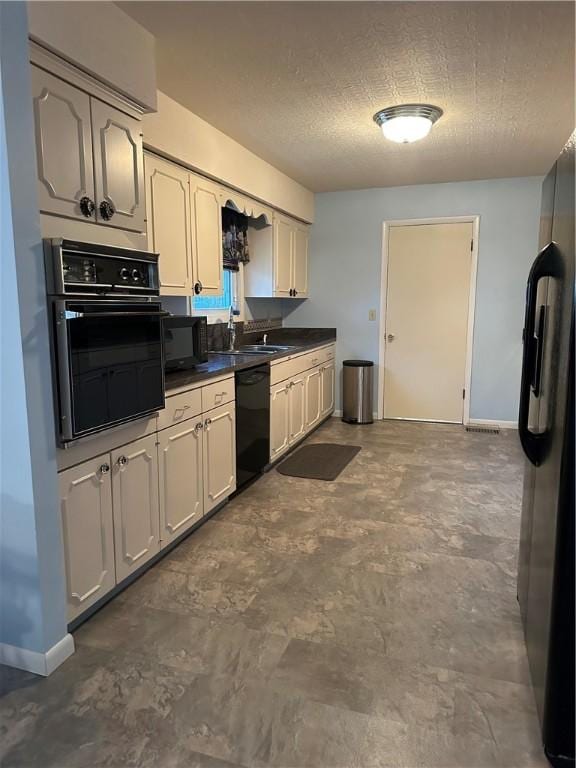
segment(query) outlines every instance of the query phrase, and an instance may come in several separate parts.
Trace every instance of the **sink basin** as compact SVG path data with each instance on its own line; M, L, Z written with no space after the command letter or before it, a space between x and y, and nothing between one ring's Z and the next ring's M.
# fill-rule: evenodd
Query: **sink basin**
M254 345L244 345L239 349L247 353L259 352L268 353L272 354L272 353L288 351L295 348L294 346L278 345L271 345L258 344Z
M218 352L215 354L230 355L263 354L263 355L289 351L296 348L295 346L275 345L268 345L258 344L256 345L246 345L237 349Z
M273 354L277 350L272 351L268 350L256 350L236 349L234 350L230 350L216 351L210 352L210 354L225 355L225 356L232 355L249 355L259 354L264 355L269 354Z

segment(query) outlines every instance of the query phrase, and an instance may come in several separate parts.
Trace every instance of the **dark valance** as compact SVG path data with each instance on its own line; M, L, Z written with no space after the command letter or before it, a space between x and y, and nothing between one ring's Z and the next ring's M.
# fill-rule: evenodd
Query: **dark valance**
M232 271L239 271L239 264L249 262L249 254L247 233L248 231L248 219L246 216L228 208L222 208L223 268Z

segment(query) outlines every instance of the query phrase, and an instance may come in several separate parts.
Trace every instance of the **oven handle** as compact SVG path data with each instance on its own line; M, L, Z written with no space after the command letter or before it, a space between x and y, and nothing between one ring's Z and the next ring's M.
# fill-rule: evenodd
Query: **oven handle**
M76 312L69 310L64 310L64 319L68 320L88 317L93 318L127 317L150 317L161 318L169 315L170 313L166 311L150 312L144 312L140 311L134 312L129 311L105 312Z

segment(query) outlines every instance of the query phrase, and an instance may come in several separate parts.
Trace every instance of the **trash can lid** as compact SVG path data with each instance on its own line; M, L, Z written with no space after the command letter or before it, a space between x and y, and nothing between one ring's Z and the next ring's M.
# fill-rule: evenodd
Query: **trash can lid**
M344 366L355 367L370 367L374 365L373 361L365 360L346 360L342 362Z

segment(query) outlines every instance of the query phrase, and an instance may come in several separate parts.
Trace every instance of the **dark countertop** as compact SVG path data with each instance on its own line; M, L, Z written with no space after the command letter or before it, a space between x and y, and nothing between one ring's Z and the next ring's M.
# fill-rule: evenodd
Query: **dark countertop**
M268 344L283 344L293 346L290 350L269 354L255 354L229 355L219 352L209 352L209 360L191 370L170 373L165 376L165 387L166 393L209 379L249 368L294 355L336 341L336 329L324 328L303 329L291 328L281 328L268 332ZM254 343L244 336L243 343ZM254 335L261 337L262 333Z

